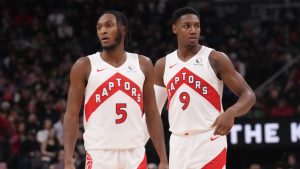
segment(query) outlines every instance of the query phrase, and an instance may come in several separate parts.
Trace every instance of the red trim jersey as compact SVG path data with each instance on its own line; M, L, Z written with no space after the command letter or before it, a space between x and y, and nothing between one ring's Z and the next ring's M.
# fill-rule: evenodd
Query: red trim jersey
M85 144L85 149L89 150L94 149L126 149L144 146L143 138L144 138L142 114L143 116L143 86L145 78L144 74L141 69L139 63L138 55L136 54L126 52L126 60L123 65L117 68L109 64L102 59L99 52L88 56L91 64L91 70L85 92L84 113L84 125L85 131L83 136Z
M223 82L218 79L209 62L209 55L213 49L203 46L202 46L198 53L186 62L181 61L178 57L177 50L171 53L166 56L165 67L163 80L167 90L168 96L169 121L170 127L170 131L175 134L186 135L211 129L211 126L219 114L223 112L222 104L221 103L223 88Z

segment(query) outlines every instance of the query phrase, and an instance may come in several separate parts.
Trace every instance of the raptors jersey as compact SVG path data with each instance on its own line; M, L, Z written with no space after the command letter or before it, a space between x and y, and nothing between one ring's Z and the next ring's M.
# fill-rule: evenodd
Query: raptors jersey
M126 61L118 68L114 67L101 59L99 51L95 54L87 56L90 60L91 66L91 70L85 92L84 115L84 125L85 131L83 136L86 150L99 149L126 149L144 146L143 140L144 136L143 128L141 127L143 124L142 116L143 108L143 97L142 92L145 78L144 74L140 68L138 55L136 54L126 52Z
M211 129L211 126L219 114L223 112L222 104L221 103L223 87L223 82L218 79L209 62L209 56L212 49L204 46L202 46L198 53L186 62L181 61L178 57L177 50L166 56L164 76L164 83L167 89L168 95L169 121L170 127L170 131L175 134L182 135L186 135L206 131Z

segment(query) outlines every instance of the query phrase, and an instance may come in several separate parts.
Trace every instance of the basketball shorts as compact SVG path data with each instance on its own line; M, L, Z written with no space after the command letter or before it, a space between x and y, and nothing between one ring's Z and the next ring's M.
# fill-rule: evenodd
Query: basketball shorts
M206 132L194 134L193 135L181 136L174 134L171 135L170 142L169 169L173 169L226 169L226 157L227 143L226 136L213 135L214 129Z
M145 153L145 148L143 147L137 147L139 148L135 148L126 150L88 150L86 153L86 164L85 169L147 169L147 161Z

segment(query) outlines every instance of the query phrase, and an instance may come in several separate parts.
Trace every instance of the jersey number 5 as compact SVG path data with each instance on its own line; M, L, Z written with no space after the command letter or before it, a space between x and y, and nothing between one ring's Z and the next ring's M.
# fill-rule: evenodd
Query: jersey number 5
M115 120L116 125L117 124L120 124L124 122L127 118L127 113L125 109L127 107L126 103L117 103L116 106L116 114L121 116L120 118Z
M190 101L190 97L188 93L186 92L182 92L179 96L180 103L181 101L183 104L182 109L185 110L186 110L186 109L188 106Z

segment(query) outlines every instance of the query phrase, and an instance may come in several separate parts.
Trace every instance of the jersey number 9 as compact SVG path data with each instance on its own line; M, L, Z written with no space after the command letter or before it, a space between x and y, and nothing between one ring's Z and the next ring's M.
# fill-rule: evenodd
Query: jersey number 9
M190 102L190 97L188 93L187 92L183 92L179 95L179 99L181 103L183 103L182 109L185 110L186 110L186 109L188 106Z

